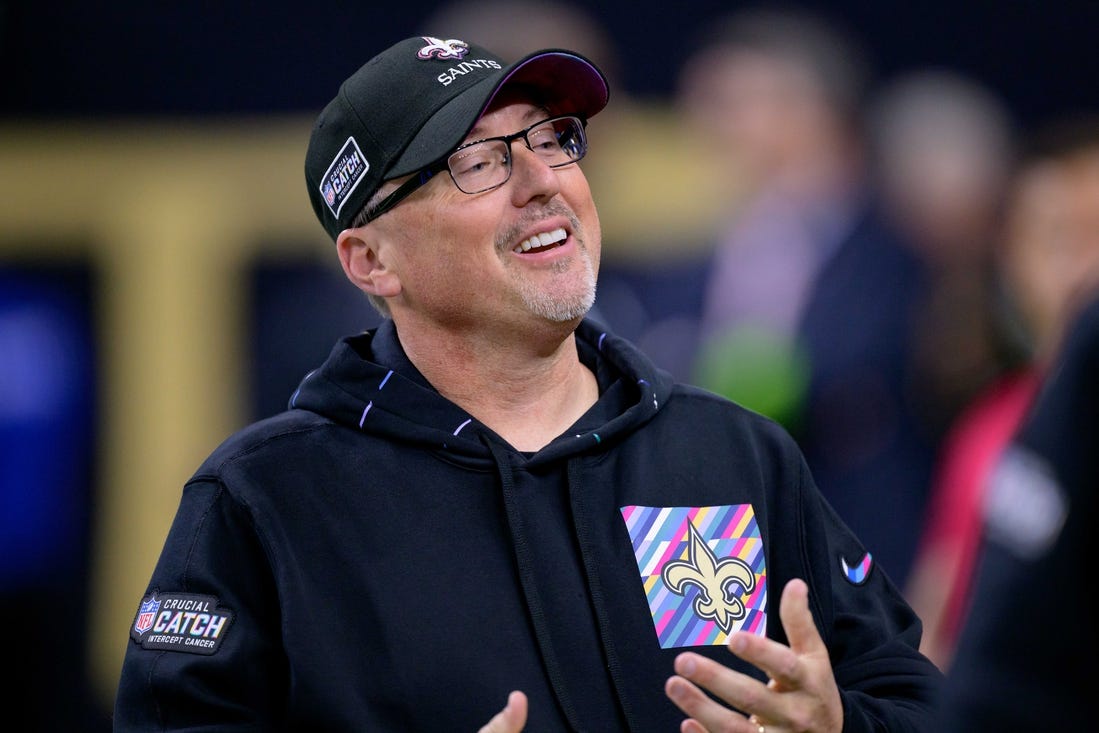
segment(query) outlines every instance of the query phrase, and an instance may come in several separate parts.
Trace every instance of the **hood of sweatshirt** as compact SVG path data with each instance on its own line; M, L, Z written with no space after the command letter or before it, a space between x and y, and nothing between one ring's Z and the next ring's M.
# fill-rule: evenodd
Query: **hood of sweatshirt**
M291 398L289 408L309 410L356 430L448 453L455 458L476 462L494 460L489 446L503 446L503 440L474 417L438 393L409 360L402 349L392 320L387 320L375 329L339 340L322 366L306 375ZM607 329L589 317L575 331L580 359L596 374L601 398L567 431L528 458L532 462L554 461L584 452L597 451L639 428L658 412L672 390L673 379L628 342L609 333Z
M503 528L514 548L518 576L551 685L571 729L621 730L624 726L618 707L604 704L618 684L605 675L607 660L601 654L600 628L612 614L600 600L595 609L565 602L586 592L584 576L563 570L590 566L607 551L597 549L607 538L592 536L585 504L609 479L581 469L585 459L611 450L656 417L670 397L674 380L631 345L588 318L574 331L579 358L596 376L601 396L573 425L537 452L520 452L456 404L439 394L412 364L401 347L394 324L387 320L374 330L339 340L324 364L304 379L290 402L291 411L307 410L350 429L408 448L434 452L450 464L495 476L505 520ZM550 474L567 483L557 491L534 492L540 498L532 505L528 480L545 481ZM531 522L530 512L538 513L538 522Z

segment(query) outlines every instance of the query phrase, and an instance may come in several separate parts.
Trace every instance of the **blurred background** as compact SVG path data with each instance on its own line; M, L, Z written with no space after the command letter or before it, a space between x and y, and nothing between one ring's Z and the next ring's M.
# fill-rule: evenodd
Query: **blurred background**
M591 6L559 2L244 3L0 2L0 611L14 680L2 693L15 730L109 731L114 686L134 615L185 481L209 451L236 428L284 408L299 379L324 359L336 339L377 323L367 300L347 283L305 196L302 167L311 121L346 77L376 52L409 35L472 39L510 58L542 46L568 46L591 56L612 79L611 106L590 124L592 151L583 164L600 208L605 240L596 314L678 377L732 397L784 423L802 443L822 488L895 580L907 590L944 437L972 398L1034 350L1026 316L1001 273L1002 220L1019 147L1036 130L1099 110L1098 4L1089 0L889 3L837 0L796 5L608 0Z

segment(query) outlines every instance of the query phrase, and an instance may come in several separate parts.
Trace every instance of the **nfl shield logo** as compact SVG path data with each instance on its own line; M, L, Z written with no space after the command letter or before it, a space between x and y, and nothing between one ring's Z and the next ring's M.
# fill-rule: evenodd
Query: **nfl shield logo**
M152 627L156 614L161 604L154 594L147 601L143 600L135 623L134 628L138 635L142 635Z

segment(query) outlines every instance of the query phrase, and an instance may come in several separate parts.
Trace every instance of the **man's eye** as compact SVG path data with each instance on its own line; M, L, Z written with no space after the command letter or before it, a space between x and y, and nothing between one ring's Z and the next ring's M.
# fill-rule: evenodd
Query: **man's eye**
M466 151L460 151L451 158L450 166L455 175L463 176L468 175L475 175L484 172L501 163L498 152L477 146Z
M554 131L552 128L543 128L531 132L528 136L528 140L532 149L536 151L554 151L560 148L560 144Z

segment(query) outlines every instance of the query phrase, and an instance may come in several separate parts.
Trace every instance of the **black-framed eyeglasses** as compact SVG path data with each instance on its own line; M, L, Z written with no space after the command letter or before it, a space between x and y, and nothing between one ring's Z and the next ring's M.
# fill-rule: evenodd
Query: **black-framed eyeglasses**
M422 169L388 195L366 214L365 221L372 221L391 209L442 170L448 170L453 182L460 191L470 195L486 192L504 185L510 178L512 171L511 143L520 139L550 167L557 168L580 161L587 152L586 121L579 116L565 115L542 120L514 134L472 141L457 148L445 159Z

